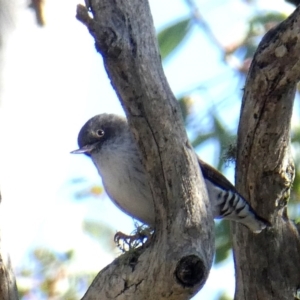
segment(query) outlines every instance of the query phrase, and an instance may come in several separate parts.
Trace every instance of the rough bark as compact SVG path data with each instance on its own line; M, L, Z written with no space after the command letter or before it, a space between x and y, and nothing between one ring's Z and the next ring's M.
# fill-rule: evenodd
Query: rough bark
M149 247L135 251L117 259L98 274L83 299L189 299L203 286L210 269L214 252L213 221L202 177L199 170L194 152L188 141L178 104L170 89L162 69L152 18L147 0L93 0L85 2L91 11L93 18L88 15L85 7L78 5L77 18L86 25L95 40L96 48L103 56L104 65L128 118L132 130L142 155L142 159L148 173L156 212L156 222L155 235Z
M236 187L251 203L258 213L271 223L271 227L258 235L254 235L249 231L236 224L232 224L236 278L236 300L294 299L300 286L300 239L299 232L294 224L288 217L286 207L289 193L294 177L294 167L290 152L290 126L296 85L300 78L300 7L286 20L267 33L261 42L255 55L248 76L244 93L238 135L236 177Z

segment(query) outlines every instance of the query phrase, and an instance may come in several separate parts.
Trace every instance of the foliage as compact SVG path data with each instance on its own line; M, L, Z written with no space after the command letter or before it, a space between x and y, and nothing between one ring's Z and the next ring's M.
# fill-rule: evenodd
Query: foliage
M182 42L186 36L189 31L190 27L190 18L186 18L178 22L167 27L161 31L159 33L157 36L160 48L160 51L162 59L166 59Z
M95 275L90 272L75 272L72 269L72 264L74 261L74 252L73 250L63 253L59 253L43 248L37 248L30 253L28 265L23 267L20 271L17 272L18 282L18 287L20 299L58 299L77 300L87 288L91 282Z

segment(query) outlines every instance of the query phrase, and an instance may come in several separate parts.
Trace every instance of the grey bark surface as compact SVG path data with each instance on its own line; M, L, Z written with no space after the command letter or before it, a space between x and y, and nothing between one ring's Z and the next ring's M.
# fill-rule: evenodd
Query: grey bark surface
M86 2L93 17L89 16L85 7L79 5L77 9L77 18L86 25L95 40L96 49L102 54L104 65L113 86L122 104L141 153L143 163L148 173L156 214L156 223L155 234L149 246L145 249L140 249L119 258L99 273L83 298L84 300L97 299L190 299L204 285L211 267L214 251L214 225L205 188L195 154L188 140L184 127L179 106L168 84L162 68L150 9L147 0L91 0Z
M294 299L300 286L300 239L299 232L293 222L288 218L286 205L288 200L289 193L294 177L294 167L290 151L290 128L293 104L296 90L296 85L300 78L300 7L286 20L267 33L261 42L255 55L248 76L245 87L238 133L236 177L236 185L241 194L245 196L261 216L265 218L271 223L271 227L259 234L255 235L236 224L232 224L232 229L236 277L235 300L276 300Z

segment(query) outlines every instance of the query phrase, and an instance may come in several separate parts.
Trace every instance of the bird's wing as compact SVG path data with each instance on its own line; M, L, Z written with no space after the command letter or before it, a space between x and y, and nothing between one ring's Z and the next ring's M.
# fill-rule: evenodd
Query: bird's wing
M198 157L199 164L201 168L202 172L204 178L208 180L225 190L229 190L233 191L237 193L236 189L234 186L227 178L214 168L208 164L203 161Z

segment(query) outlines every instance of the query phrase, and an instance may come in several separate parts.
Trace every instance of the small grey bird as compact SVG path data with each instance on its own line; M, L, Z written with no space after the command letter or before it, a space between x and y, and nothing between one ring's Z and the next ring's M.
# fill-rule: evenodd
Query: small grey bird
M123 211L130 216L152 227L155 225L155 219L154 206L150 189L145 171L140 159L140 155L132 134L125 118L112 114L100 114L90 119L82 128L79 133L78 138L79 149L71 152L77 154L83 153L89 156L94 163L102 179L104 187L108 195L115 204ZM247 201L238 193L233 185L220 173L212 167L199 159L199 166L202 171L211 205L214 218L222 218L235 221L241 223L250 229L253 233L258 233L267 227L267 222L258 216Z

